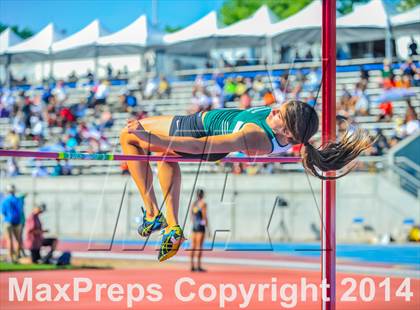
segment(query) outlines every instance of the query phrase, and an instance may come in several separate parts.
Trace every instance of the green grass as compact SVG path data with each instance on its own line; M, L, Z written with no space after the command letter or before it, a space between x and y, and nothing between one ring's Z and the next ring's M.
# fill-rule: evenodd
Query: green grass
M81 265L83 266L75 266L71 265L63 266L57 266L53 264L15 264L7 262L0 262L0 272L23 271L30 271L53 270L64 270L87 269L109 269L109 267L100 267Z

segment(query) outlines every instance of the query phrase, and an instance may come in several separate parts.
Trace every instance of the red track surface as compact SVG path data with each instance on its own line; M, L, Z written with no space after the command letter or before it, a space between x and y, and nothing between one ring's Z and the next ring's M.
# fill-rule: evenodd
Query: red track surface
M161 284L162 300L158 302L151 302L145 299L139 302L135 302L132 309L172 309L192 310L219 309L218 294L214 302L205 302L196 297L192 302L182 302L175 297L174 288L175 282L182 277L191 277L197 284L193 287L185 284L181 292L186 295L191 292L197 292L201 283L210 283L217 287L221 283L244 284L247 289L250 283L271 283L273 277L277 279L278 287L285 283L297 283L301 277L306 277L308 283L319 283L320 272L237 267L211 266L208 273L192 273L178 268L148 269L90 270L4 273L0 273L0 306L1 310L18 309L40 309L44 310L53 309L102 309L126 309L126 298L118 302L113 302L108 299L106 291L102 291L100 302L95 302L95 292L82 294L79 302L27 302L8 302L8 295L9 287L8 282L10 277L16 277L21 284L23 277L33 277L33 287L40 283L61 284L72 283L74 277L89 277L94 284L103 283L109 284L116 283L120 284L125 288L128 283L133 284L138 283L145 287L149 284L154 283ZM399 278L391 278L391 302L384 302L384 288L378 288L378 283L382 281L383 277L372 277L376 284L376 291L375 300L369 303L355 302L339 302L341 297L349 285L343 286L339 284L344 277L353 277L359 283L364 275L337 274L337 309L349 310L362 309L392 310L396 309L407 310L420 310L420 280L411 280L411 290L414 294L410 302L405 302L402 297L395 297L395 292L403 280ZM258 301L257 289L253 295L250 303L245 309L261 310L266 309L282 309L280 299L275 302L271 301L271 290L264 290L264 301ZM291 309L320 309L320 302L299 302ZM236 301L226 304L225 309L239 309L239 304L243 301L239 293ZM72 299L72 285L69 290L69 295ZM357 295L358 287L353 295ZM53 298L56 291L53 289ZM297 295L300 296L300 289Z

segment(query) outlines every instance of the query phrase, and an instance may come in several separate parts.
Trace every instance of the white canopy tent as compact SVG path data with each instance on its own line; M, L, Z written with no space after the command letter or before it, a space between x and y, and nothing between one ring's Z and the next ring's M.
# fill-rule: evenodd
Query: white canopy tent
M165 50L172 53L187 53L192 51L195 53L206 53L209 49L215 45L216 39L216 35L220 29L218 24L216 11L213 11L208 14L189 26L176 32L167 34L163 36L163 41L166 46Z
M371 0L369 3L356 6L352 12L337 19L337 41L349 43L352 42L362 42L380 40L385 39L385 50L386 58L390 59L392 56L392 49L391 38L392 40L391 28L389 19L389 15L382 0Z
M255 42L259 42L263 38L269 33L273 26L278 20L274 13L269 9L267 5L263 5L250 17L246 19L240 21L219 30L216 36L223 38L229 38L229 42L231 39L235 45L240 42L242 44L249 44Z
M314 0L300 11L293 15L273 25L268 34L272 37L274 42L278 42L282 45L289 45L295 43L299 40L309 42L315 42L320 40L320 31L322 20L322 5L321 0Z
M64 39L54 43L52 46L52 53L54 54L54 58L58 59L69 58L78 58L95 57L95 48L96 44L100 37L104 36L109 34L109 32L103 28L99 20L95 20L79 31L71 35Z
M99 47L99 55L109 55L130 54L137 53L148 47L155 46L161 46L163 43L162 36L163 38L163 33L155 28L149 23L146 15L142 15L133 22L124 28L114 33L98 38L97 42L96 42Z
M223 43L223 47L245 47L256 46L265 47L259 50L267 52L266 53L267 62L272 63L272 44L271 39L267 36L274 23L278 22L278 19L275 14L271 11L267 5L262 5L253 15L248 18L244 19L224 28L220 29L217 34L218 39ZM250 53L251 58L255 56Z
M396 41L396 52L398 56L402 58L406 58L410 56L409 52L408 47L412 42L413 39L420 46L420 4L412 9L402 13L395 15L391 17L392 32L395 37Z
M388 23L388 15L384 6L381 0L373 0L368 3L361 5L356 5L353 11L346 15L337 18L337 42L343 43L378 40L385 38L385 33ZM298 37L299 41L313 42L320 41L322 12L322 4L321 0L314 0L299 12L273 25L270 34L276 42L283 44L292 44L296 42Z
M366 4L356 6L352 12L337 19L337 42L350 42L371 41L384 39L386 35L386 30L388 26L388 15L382 0L372 0Z
M12 28L6 28L0 35L0 62L5 65L3 66L5 70L2 70L0 74L1 76L1 80L5 81L8 86L10 82L9 72L10 74L9 67L11 60L11 56L10 54L6 54L7 49L21 42L22 40L21 38L14 33L11 29Z
M51 51L51 47L56 41L60 40L63 36L57 32L54 25L51 23L44 28L39 32L33 36L11 47L6 50L7 53L12 55L12 62L16 62L35 61L44 60L48 58Z
M23 40L13 32L11 28L6 28L0 35L0 55L5 54L8 49L13 46L21 42Z
M412 9L400 14L391 17L391 24L394 36L401 36L419 34L420 32L420 4Z

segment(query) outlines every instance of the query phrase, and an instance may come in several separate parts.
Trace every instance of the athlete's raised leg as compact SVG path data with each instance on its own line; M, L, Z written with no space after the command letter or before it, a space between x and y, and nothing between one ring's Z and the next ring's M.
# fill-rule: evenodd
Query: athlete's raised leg
M147 217L152 218L159 213L156 197L153 186L153 174L149 163L145 161L127 161L127 165L131 175L140 193L145 205ZM145 141L138 139L135 135L128 133L127 128L124 128L121 132L120 137L120 141L123 153L129 155L145 155L148 151L165 153L166 150L150 145ZM142 125L146 130L163 134L168 134L170 125L172 120L172 116L158 116L144 119L140 121Z

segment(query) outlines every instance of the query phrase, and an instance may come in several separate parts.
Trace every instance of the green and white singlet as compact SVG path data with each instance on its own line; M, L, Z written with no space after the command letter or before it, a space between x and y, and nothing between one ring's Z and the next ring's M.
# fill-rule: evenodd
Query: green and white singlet
M267 123L266 120L271 111L271 107L256 107L245 110L237 109L219 109L206 112L203 122L204 128L208 136L222 135L229 134L239 131L245 124L252 123L257 125L264 131L271 142L272 146L271 154L285 153L292 146L289 144L285 145L281 145L277 140L274 133Z

